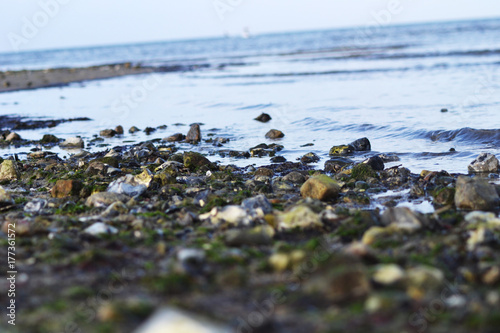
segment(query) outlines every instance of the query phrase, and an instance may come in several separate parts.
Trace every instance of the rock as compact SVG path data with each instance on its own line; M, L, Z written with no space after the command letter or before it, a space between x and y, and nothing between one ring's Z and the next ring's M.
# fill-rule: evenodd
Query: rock
M375 226L373 226L364 232L362 239L362 243L366 245L371 245L378 241L379 241L388 237L389 236L391 236L394 232L395 231L390 228L381 227Z
M330 173L339 173L345 167L354 164L354 161L347 158L339 157L335 157L325 162L324 167L324 171Z
M72 137L74 138L69 138L67 139L63 142L59 144L60 147L65 148L84 148L84 142L82 138L78 137Z
M361 163L354 166L351 171L351 177L356 180L360 180L365 181L369 178L376 178L378 174L374 171L370 165L362 163Z
M1 163L0 168L0 181L13 180L18 180L20 176L16 165L14 161L10 160L5 160Z
M268 139L276 139L283 138L285 136L283 132L280 131L275 129L272 129L266 133L265 137Z
M494 266L490 268L482 275L482 282L485 284L489 285L493 285L497 284L500 280L500 270L498 266Z
M422 218L408 208L406 207L398 207L394 208L388 208L383 214L381 218L382 222L385 226L391 226L395 230L411 231L416 231L422 227Z
M477 179L464 176L459 176L456 183L455 204L458 209L469 210L480 210L491 211L497 209L500 201L500 198L496 190L494 185L489 184L485 179Z
M319 215L312 211L309 207L304 205L300 205L293 208L289 211L281 214L278 216L279 222L279 226L284 229L303 228L311 228L324 226L323 225L319 216Z
M147 135L149 135L156 131L156 129L151 127L147 127L144 129L144 133Z
M24 207L24 211L28 213L38 213L47 206L48 203L47 200L41 199L33 199L33 200L27 203Z
M10 132L5 139L5 141L10 142L19 141L21 140L21 136L18 134L14 132Z
M268 199L263 195L258 195L258 196L251 198L246 199L242 202L241 206L247 210L252 217L263 217L268 214L272 214L273 210L272 206Z
M392 285L401 281L405 278L405 271L399 266L395 264L385 264L377 267L375 272L373 276L373 280L377 283L383 285Z
M296 171L292 171L285 176L283 177L283 181L292 182L290 183L297 184L302 184L306 181L306 177L301 173Z
M220 325L208 320L183 311L172 308L162 308L155 313L143 324L138 327L133 333L174 333L172 332L181 333L229 333L233 331L228 327Z
M120 125L119 125L115 128L114 132L115 131L117 135L122 135L124 134L124 130L122 126Z
M484 227L480 227L477 229L469 232L469 237L467 241L467 249L468 251L472 251L478 247L478 246L486 244L490 242L494 242L495 240L495 236L492 231Z
M123 194L114 193L110 192L100 192L90 196L86 201L86 205L92 207L106 207L116 202L120 202L125 203L131 198Z
M104 212L101 215L105 217L113 217L117 216L121 214L127 214L129 211L128 207L123 203L123 202L117 201L108 206Z
M6 206L13 205L14 203L14 201L9 193L1 186L0 187L0 207L4 207Z
M254 174L256 176L263 176L270 177L274 176L274 171L268 168L262 167L256 170Z
M171 142L178 142L182 141L186 139L186 136L181 133L177 133L163 139L164 141Z
M469 172L474 173L497 173L500 167L499 160L493 154L485 153L481 153L468 167Z
M314 163L318 162L320 160L319 156L314 153L310 152L301 157L300 161L305 164Z
M129 133L133 134L134 133L141 131L140 129L134 126L133 126L129 129Z
M186 249L182 249L177 252L177 259L181 264L186 265L198 264L203 263L206 257L205 251L201 249L185 248Z
M198 124L192 124L186 136L186 142L191 143L196 143L200 142L202 138L201 136L200 125Z
M308 197L319 200L326 201L334 200L338 197L340 189L339 185L335 181L329 177L325 175L320 175L309 178L301 187L300 192L303 197Z
M124 194L131 197L141 195L146 191L148 187L143 182L139 180L135 177L131 175L126 175L112 182L107 188L107 192L120 194Z
M385 167L385 166L384 162L382 158L378 156L374 156L372 157L371 157L362 162L363 163L369 165L373 170L378 171L383 171Z
M254 120L264 123L266 123L270 121L272 119L271 116L265 113L262 113L262 114L255 118Z
M58 143L59 141L59 140L56 136L48 134L45 134L41 140L40 143L44 144L51 143Z
M342 156L351 155L353 154L355 150L353 146L349 145L340 145L338 146L334 146L330 149L329 154L331 156Z
M281 156L275 156L270 159L270 161L273 163L283 163L287 161L285 157Z
M312 273L311 277L305 280L303 286L303 290L308 293L314 293L322 296L333 302L344 302L353 301L368 296L371 291L371 287L370 282L366 274L364 266L358 262L356 258L348 256L342 257L335 256L328 259L328 261L322 263L322 269L319 269Z
M409 287L414 287L424 289L429 289L434 290L440 287L444 281L444 276L443 272L436 268L425 266L418 266L413 268L408 269L406 273L406 282Z
M100 136L102 137L111 138L109 137L113 137L118 133L114 130L110 129L100 130Z
M440 189L434 193L433 194L433 203L440 205L452 205L454 204L455 192L455 188L446 187Z
M275 233L273 227L266 225L264 226L258 226L254 228L250 229L233 229L226 231L224 235L225 243L230 246L244 246L263 245L267 245L272 244L272 239Z
M349 145L353 147L355 151L371 151L371 144L369 140L365 137L364 138L358 139L349 144Z
M483 224L488 226L495 227L500 226L500 218L497 217L494 213L490 212L473 211L464 216L464 220L468 223L469 226L475 226Z
M184 166L192 171L195 171L204 166L212 167L212 164L207 158L200 154L195 152L185 152L183 156L183 160Z
M251 219L246 210L240 206L232 205L228 205L219 210L215 207L212 214L213 215L212 222L214 224L219 224L224 222L235 225L246 225L250 223Z
M282 272L287 269L290 264L290 259L288 255L284 253L274 253L269 257L268 262L271 267L277 272Z
M55 185L51 190L51 196L55 198L62 198L70 196L75 196L79 195L80 192L83 187L83 184L78 180L58 180Z
M142 173L139 174L134 177L135 181L140 184L145 185L143 186L149 187L154 177L154 175L149 169L145 168Z
M100 222L96 222L90 226L83 230L85 231L83 232L93 235L110 234L114 234L119 233L117 229L104 223Z

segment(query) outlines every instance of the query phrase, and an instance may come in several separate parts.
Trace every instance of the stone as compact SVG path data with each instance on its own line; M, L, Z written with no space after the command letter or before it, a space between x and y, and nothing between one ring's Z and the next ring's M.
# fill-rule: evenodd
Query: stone
M475 230L470 231L469 233L469 237L467 240L467 249L468 251L472 251L478 247L478 246L486 244L490 242L494 242L495 240L495 236L493 232L491 230L484 227L480 227Z
M265 113L262 113L262 114L255 118L254 120L264 123L266 123L270 121L272 119L270 115Z
M499 218L494 214L496 213L488 212L475 211L469 213L465 215L464 219L468 224L470 226L476 226L482 224L493 227L496 227L500 226L500 218Z
M59 141L59 140L56 136L49 134L45 134L41 140L40 143L44 144L53 143L58 143Z
M392 285L397 283L401 281L405 278L405 271L399 266L395 264L385 264L377 267L375 272L372 278L376 283L383 285Z
M191 143L196 143L200 142L202 138L201 134L200 125L198 124L192 124L186 136L186 142Z
M265 176L270 177L274 176L274 171L268 168L262 167L256 170L254 174L256 176Z
M481 153L468 167L469 172L474 173L497 173L500 167L499 160L493 154L485 153Z
M272 129L266 133L265 136L268 139L276 139L283 138L285 136L283 132L280 131L275 129Z
M371 144L369 140L365 137L364 138L358 139L354 141L351 143L350 144L354 149L356 151L371 151Z
M259 195L252 198L245 199L241 204L242 207L247 210L250 215L254 217L262 217L273 212L273 208L271 204L267 198L263 195Z
M434 290L440 287L444 281L444 276L443 272L438 269L433 267L425 266L421 265L416 267L411 268L406 271L406 282L409 287L414 287L424 289L429 289Z
M5 141L10 142L19 141L21 140L21 136L18 134L14 132L10 132L5 139Z
M179 250L177 253L177 259L181 264L186 265L195 263L201 263L205 260L206 256L205 251L201 249L187 248L186 248Z
M322 227L324 223L322 223L319 215L312 211L309 207L304 205L300 205L293 208L289 211L283 213L278 216L279 222L279 227L283 229L303 228L307 228Z
M47 200L41 199L33 199L33 200L27 203L24 207L24 211L28 213L38 213L47 206L48 203Z
M103 137L109 138L113 137L117 134L115 130L110 129L100 130L100 136Z
M124 130L122 126L120 125L119 125L113 130L115 131L117 135L122 135L124 134Z
M227 230L224 235L224 239L226 244L230 246L244 246L263 245L267 245L272 244L272 239L275 233L274 229L268 225L258 226L251 229L235 229Z
M281 156L275 156L270 159L270 161L273 163L283 163L287 161L285 157Z
M382 171L385 169L385 165L383 160L381 157L377 156L373 156L362 162L362 163L366 164L372 167L373 170L378 171Z
M185 152L183 156L183 160L184 166L192 171L195 171L204 166L212 167L212 163L205 157L199 153L193 152Z
M129 211L128 207L122 202L118 201L117 201L108 206L104 212L103 211L102 216L107 217L113 217L117 216L121 214L127 214Z
M79 195L80 192L83 187L83 184L78 180L58 180L55 185L51 190L51 196L54 198L62 198L71 196L75 196Z
M186 136L181 133L177 133L163 139L164 141L171 142L180 142L186 139Z
M396 207L394 208L388 208L383 214L381 218L382 224L386 226L391 226L394 230L411 231L409 232L415 231L421 228L423 224L422 221L424 219L406 207Z
M117 229L104 223L100 222L96 222L90 226L85 229L84 228L84 232L95 236L105 234L114 234L119 233Z
M335 157L325 162L324 167L324 171L330 173L337 173L341 172L344 167L354 164L354 161L350 159L341 157Z
M376 172L375 172L369 164L368 164L361 163L354 166L351 171L351 177L356 180L360 180L365 181L369 178L376 178L377 176Z
M282 253L274 253L269 257L268 262L271 267L277 272L282 272L286 270L289 267L290 263L290 258L288 254Z
M11 160L4 160L0 165L0 181L12 180L16 180L19 179L20 175L19 173L15 162Z
M394 233L393 229L382 227L377 226L373 226L364 232L362 239L362 243L366 245L371 245L378 241L379 241L386 238Z
M484 179L477 179L464 176L459 176L456 183L455 204L458 209L467 210L478 210L491 211L497 209L500 201L500 198L496 190L495 186L490 184Z
M238 225L248 225L251 221L250 217L245 209L240 206L232 205L228 205L219 210L215 207L213 210L215 214L213 214L212 223L215 224L219 224L225 222L229 224Z
M166 307L157 311L144 323L137 328L134 333L203 333L229 333L233 331L230 328L226 326L218 324L190 313L172 308Z
M141 131L140 129L135 126L133 126L129 129L129 133L133 134L134 133Z
M455 192L455 188L446 187L440 189L434 193L433 194L433 203L440 205L452 205L454 204Z
M314 153L311 152L306 154L301 157L300 161L305 164L315 163L319 161L320 159L320 157Z
M296 171L292 171L285 176L283 177L283 181L290 182L293 184L302 184L306 181L306 177L301 173Z
M303 197L308 197L319 200L323 201L327 201L334 200L338 197L340 189L339 185L332 179L326 175L320 175L309 178L301 187L300 192Z
M100 192L92 195L86 200L86 205L92 207L106 207L116 202L120 202L125 203L131 198L123 194L114 193L110 192Z
M337 145L339 146L334 146L330 149L329 154L331 156L342 156L351 155L353 154L355 150L353 146L349 145Z
M126 175L116 180L109 184L108 189L107 187L107 192L120 194L124 194L131 197L138 196L142 194L146 191L148 187L143 182L139 180L135 177L131 175Z
M367 297L371 291L371 286L364 267L355 257L347 256L334 256L329 258L326 262L322 262L321 267L312 273L310 277L303 282L303 290L307 293L314 293L320 295L333 302L349 302Z
M149 169L145 168L142 173L139 174L134 177L135 181L140 184L144 185L147 187L149 187L154 177L154 175Z
M0 207L4 207L6 206L13 205L14 203L14 201L9 193L1 186L0 187Z
M488 285L493 285L497 284L500 280L500 270L498 266L494 266L490 268L482 275L482 282Z
M148 127L147 126L144 130L144 133L147 135L149 135L156 131L156 128Z
M59 144L60 147L65 148L84 148L84 142L82 138L78 137L72 137L74 138L69 138L67 139L63 142Z

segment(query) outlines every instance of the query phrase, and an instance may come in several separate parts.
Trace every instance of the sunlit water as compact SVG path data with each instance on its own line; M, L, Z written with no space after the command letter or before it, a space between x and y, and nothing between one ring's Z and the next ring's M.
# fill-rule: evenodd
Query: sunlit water
M177 132L187 133L189 123L202 122L202 134L229 138L230 142L218 149L207 143L194 147L183 143L182 149L196 150L211 154L221 149L246 150L263 142L272 143L263 137L270 128L282 130L286 136L279 141L285 148L280 154L292 161L308 152L316 152L321 158L318 168L327 160L331 146L350 142L361 137L369 137L374 153L396 153L401 160L394 164L401 164L416 173L424 169L466 173L468 164L481 152L500 153L500 89L498 77L500 66L500 20L478 21L375 28L368 36L364 30L352 29L260 36L247 39L233 38L111 47L9 54L0 54L0 69L39 68L88 65L129 61L157 65L205 65L198 70L120 78L54 88L0 94L0 113L53 118L91 117L94 121L62 124L56 128L18 132L23 138L36 139L47 133L63 138L79 135L89 140L102 129L121 125L126 129L133 125L141 128L167 125L167 130L159 130L149 136L142 133L104 140L105 147L89 146L91 150L106 149L129 142L164 137ZM215 154L210 159L239 165L268 164L270 158L253 158L246 160L223 158ZM252 120L262 112L270 114L274 119L265 125ZM2 155L26 152L29 148L11 148L0 151ZM63 156L69 154L52 148ZM315 146L300 147L310 142Z

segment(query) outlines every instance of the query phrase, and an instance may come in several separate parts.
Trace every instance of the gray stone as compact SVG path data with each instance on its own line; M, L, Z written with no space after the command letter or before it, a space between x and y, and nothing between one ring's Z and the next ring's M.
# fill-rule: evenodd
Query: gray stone
M481 153L468 167L469 172L474 173L495 173L499 171L499 160L493 154L485 153Z
M500 198L496 190L494 185L489 184L485 179L477 179L464 176L459 176L456 183L455 204L457 208L465 210L482 210L489 211L497 209L500 201Z
M120 202L125 203L130 199L129 197L123 194L114 193L110 192L100 192L92 195L86 200L86 205L92 207L106 207L116 202Z
M384 225L393 227L393 228L398 230L413 231L417 230L421 228L423 223L422 222L423 218L419 216L408 208L404 207L397 207L395 208L388 208L384 213L381 218Z
M241 205L244 208L248 211L250 215L255 216L262 217L267 214L272 214L273 210L272 206L268 199L263 195L258 195L258 196L244 200Z
M147 190L147 186L143 183L138 181L134 176L130 175L126 175L112 182L108 187L107 192L115 193L120 194L124 194L128 196L137 196L143 194Z
M62 148L84 148L84 142L82 138L78 137L72 137L74 138L69 138L67 139L63 142L58 145Z
M290 172L290 173L283 177L283 181L292 182L290 183L297 184L303 184L306 180L306 178L302 173L295 171Z
M104 223L100 222L96 222L90 226L83 230L85 231L83 232L93 235L110 234L114 234L119 233L117 229Z

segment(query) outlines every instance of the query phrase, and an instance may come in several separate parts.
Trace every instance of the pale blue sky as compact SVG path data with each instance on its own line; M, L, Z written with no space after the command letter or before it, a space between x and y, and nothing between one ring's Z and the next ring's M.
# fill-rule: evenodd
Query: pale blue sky
M374 24L395 24L399 23L491 17L500 17L500 2L496 0L290 0L133 0L0 0L0 52L20 50L40 49L95 45L116 44L214 36L221 36L226 32L230 34L240 34L246 26L253 33L317 29Z

